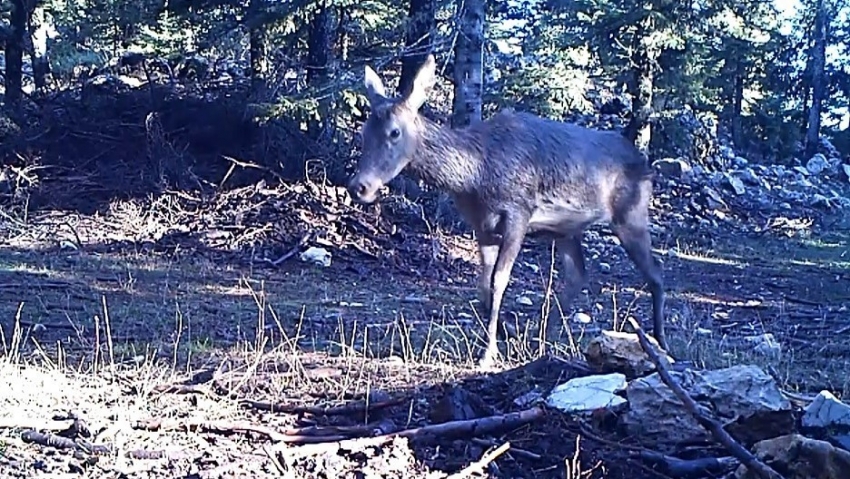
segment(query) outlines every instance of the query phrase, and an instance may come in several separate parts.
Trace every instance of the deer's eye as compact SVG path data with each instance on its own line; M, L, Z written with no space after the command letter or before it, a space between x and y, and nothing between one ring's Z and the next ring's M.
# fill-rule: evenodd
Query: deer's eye
M399 129L397 128L393 128L390 132L390 138L394 140L399 138L401 133Z

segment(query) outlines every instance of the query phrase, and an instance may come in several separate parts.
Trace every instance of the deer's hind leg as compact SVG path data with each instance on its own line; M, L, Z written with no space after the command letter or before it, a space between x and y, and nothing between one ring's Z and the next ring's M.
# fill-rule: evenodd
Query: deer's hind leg
M620 212L614 219L611 224L613 232L617 236L626 252L647 283L651 294L653 307L653 335L663 349L668 349L664 327L665 290L661 265L651 252L651 237L649 231L649 219L648 206L652 185L647 181L637 187L632 198L638 201L621 202L615 210Z
M581 232L559 237L554 240L556 251L562 267L561 276L565 287L559 297L560 306L562 311L567 312L587 282L588 276L581 241ZM554 321L550 319L547 325L547 337L554 340L558 338L558 334L563 324L562 320Z

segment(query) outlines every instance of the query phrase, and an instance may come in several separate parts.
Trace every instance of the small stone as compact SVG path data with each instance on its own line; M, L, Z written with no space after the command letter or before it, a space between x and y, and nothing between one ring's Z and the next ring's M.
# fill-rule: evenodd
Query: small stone
M808 171L805 167L799 166L795 166L794 165L793 170L805 176L809 176L810 174L809 169Z
M672 178L683 178L691 169L689 164L681 158L664 158L654 161L653 166L661 175Z
M602 272L606 272L606 273L611 271L611 265L607 263L601 262L603 263L599 263L599 267Z
M528 407L542 398L542 393L535 388L532 390L514 399L513 403L518 407L524 408Z
M778 355L781 351L781 345L776 340L772 333L764 333L766 334L745 337L746 340L754 345L753 350L758 353L768 356Z
M576 323L584 324L588 324L592 322L592 318L589 314L582 312L577 312L572 315L572 321Z
M746 189L741 179L729 174L725 174L726 184L731 189L738 195L742 195L746 193Z
M818 175L824 171L828 166L828 162L826 158L822 154L818 153L813 156L806 164L806 169L810 174L814 175Z

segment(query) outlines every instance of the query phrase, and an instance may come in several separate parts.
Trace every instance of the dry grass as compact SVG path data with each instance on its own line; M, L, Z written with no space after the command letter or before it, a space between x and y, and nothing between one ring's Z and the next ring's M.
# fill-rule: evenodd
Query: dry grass
M291 260L278 269L221 263L203 257L89 253L72 250L26 251L20 249L0 251L0 320L3 348L0 376L2 420L47 425L54 414L81 410L97 432L95 440L112 444L115 450L96 467L133 476L188 474L199 467L197 453L169 463L128 459L125 453L132 450L203 451L216 468L229 463L243 464L251 474L279 474L263 451L237 437L210 438L199 433L138 431L132 423L152 418L179 418L184 421L257 420L231 397L156 393L156 388L206 368L215 370L222 384L239 396L312 403L318 395L332 400L373 391L394 391L406 394L475 375L471 366L482 350L484 325L476 310L473 275L446 281L428 281L377 269L360 275L337 263L325 269ZM731 236L709 251L682 240L673 248L658 250L664 259L669 291L670 340L674 356L711 368L751 362L766 368L787 389L813 392L826 387L841 396L850 393L847 372L850 350L838 340L850 299L835 278L849 273L840 236L803 242L769 239L746 241ZM622 329L628 317L649 318L649 297L639 288L637 273L613 241L596 239L590 247L591 293L579 299L576 308L592 316L591 324L577 324L562 310L551 286L558 276L550 267L553 251L547 247L528 248L519 259L503 317L517 335L507 343L509 365L530 361L541 353L537 324L566 317L566 333L554 347L562 355L579 355L584 343L602 329ZM590 456L576 462L573 455L561 459L561 472L572 477L604 477L590 471L599 460ZM1 451L14 458L33 448L20 440L19 427L0 431ZM783 348L778 355L762 354L743 338L772 332ZM292 418L263 416L263 424L284 429ZM470 256L471 242L454 240L458 258ZM402 460L398 468L413 467Z

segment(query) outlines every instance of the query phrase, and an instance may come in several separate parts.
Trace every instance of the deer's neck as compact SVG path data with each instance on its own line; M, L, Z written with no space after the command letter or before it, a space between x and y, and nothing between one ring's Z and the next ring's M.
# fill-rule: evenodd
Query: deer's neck
M409 167L412 171L424 181L435 187L451 193L461 193L471 189L478 175L483 158L481 143L470 129L453 129L448 126L441 126L421 116L419 118L420 143Z

